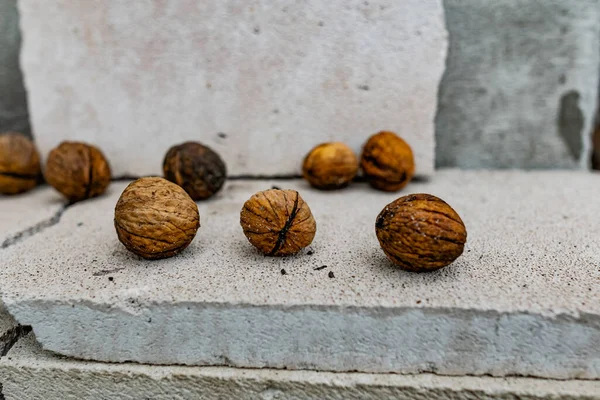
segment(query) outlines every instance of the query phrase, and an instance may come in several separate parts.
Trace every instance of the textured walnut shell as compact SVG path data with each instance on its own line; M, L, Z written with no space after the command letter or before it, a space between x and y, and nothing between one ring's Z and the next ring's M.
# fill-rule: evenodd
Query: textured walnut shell
M360 165L366 178L373 188L385 191L397 191L403 188L414 177L415 167L413 153L411 147L402 139L392 132L382 131L370 137L366 144L364 145L361 157Z
M110 184L111 174L109 164L101 151L94 146L77 142L62 142L59 146L53 149L49 154L44 175L48 183L61 193L72 202L79 201L101 195Z
M0 135L0 193L5 194L18 194L29 190L36 186L41 174L40 160L39 155L33 142L25 136L14 132L11 132Z
M128 185L121 195L116 205L114 222L118 237L128 250L146 259L159 259L173 256L185 249L193 240L200 225L199 213L197 205L183 189L179 186L159 177L146 177L137 180Z
M179 185L195 200L202 200L211 197L221 189L225 181L227 173L225 163L218 154L208 147L196 142L187 142L170 148L165 157L163 163L163 167L164 177L170 181Z
M297 253L312 242L316 232L316 223L309 208L297 191L272 189L259 192L252 196L244 205L241 211L240 220L244 233L252 245L265 254L271 256L284 256Z
M450 264L462 254L467 237L465 225L455 210L442 200L434 196L426 194L415 194L402 197L387 205L378 216L376 222L376 233L383 250L390 260L405 270L420 272L436 270Z
M313 187L324 190L337 189L347 186L357 174L359 166L359 161L352 149L343 143L337 142L331 143L324 143L317 146L310 151L305 158L303 164L303 176Z

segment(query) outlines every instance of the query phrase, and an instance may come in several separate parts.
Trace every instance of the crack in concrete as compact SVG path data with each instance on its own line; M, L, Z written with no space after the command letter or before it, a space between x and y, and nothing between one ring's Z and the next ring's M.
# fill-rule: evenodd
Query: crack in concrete
M62 215L69 206L70 205L63 205L53 216L48 219L43 220L34 225L27 228L5 239L0 246L0 249L5 249L22 241L48 228L57 224L61 220Z
M0 358L6 356L10 350L21 338L25 336L32 331L32 327L28 326L16 325L3 333L0 337Z

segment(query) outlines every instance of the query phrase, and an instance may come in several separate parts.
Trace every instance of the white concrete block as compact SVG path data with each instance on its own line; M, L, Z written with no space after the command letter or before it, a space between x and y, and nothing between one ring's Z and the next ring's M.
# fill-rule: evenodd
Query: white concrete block
M29 192L14 196L4 196L0 195L0 250L9 246L41 230L58 222L66 203L54 189L48 186L41 186Z
M561 381L525 378L459 377L438 376L431 374L409 375L317 372L258 369L242 369L218 367L151 366L136 364L115 364L80 361L62 358L42 350L31 335L16 344L7 357L0 360L0 379L3 383L3 392L6 400L65 400L130 399L176 400L189 399L291 399L353 399L370 400L390 398L405 400L413 399L500 400L518 399L523 400L559 399L566 400L588 400L600 398L600 381Z
M268 175L299 174L304 154L317 143L329 140L345 141L358 151L369 135L383 129L394 130L406 138L415 151L417 174L432 173L434 162L434 123L438 85L444 68L447 40L441 0L351 0L290 2L248 1L199 2L195 0L130 2L118 0L84 2L77 0L24 0L19 2L23 38L22 61L36 138L43 154L64 139L84 140L97 144L110 160L115 176L136 176L161 173L162 158L171 145L187 140L199 140L222 154L232 175Z
M159 364L221 365L345 371L417 373L430 370L444 375L522 375L559 378L600 378L600 281L599 276L600 226L595 219L600 195L600 174L557 172L476 172L443 171L427 182L412 182L402 193L427 192L444 198L461 214L470 236L464 254L452 265L437 272L425 274L406 273L391 266L380 249L374 231L375 216L398 194L376 192L359 183L339 192L319 192L300 181L230 181L214 199L199 204L202 225L194 242L180 256L151 263L129 253L118 241L113 226L113 208L125 183L113 184L106 196L71 206L63 215L60 223L8 249L0 261L0 281L6 306L19 322L32 325L38 339L49 350L80 358L118 362L131 361ZM298 189L313 211L318 227L314 243L296 257L272 258L259 254L246 240L239 225L239 212L245 200L256 191L273 185Z

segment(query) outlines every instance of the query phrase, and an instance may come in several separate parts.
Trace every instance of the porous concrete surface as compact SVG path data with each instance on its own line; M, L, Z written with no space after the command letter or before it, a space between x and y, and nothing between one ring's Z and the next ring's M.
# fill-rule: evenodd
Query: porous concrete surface
M17 5L17 0L0 0L0 133L8 131L17 131L30 135L30 128L28 116L26 91L24 87L22 74L19 65L19 54L21 41Z
M547 399L579 400L600 398L600 381L560 381L526 378L448 377L425 374L415 375L340 373L259 369L242 369L219 367L150 366L137 364L116 364L80 361L64 358L42 350L31 334L17 343L6 357L0 360L0 379L3 383L3 392L6 400L130 399L179 400L200 398L207 399L380 399L388 398L401 399L510 400L518 398L522 400Z
M45 349L80 358L122 362L130 360L158 364L185 364L375 372L412 372L433 371L442 374L524 375L557 378L600 378L600 226L595 219L600 188L600 174L568 172L468 172L451 170L438 172L430 181L412 182L400 193L381 193L359 183L337 193L312 190L304 181L230 181L213 200L199 203L202 226L189 248L175 258L151 262L132 255L118 241L112 222L114 206L126 183L113 184L105 196L68 207L60 223L8 249L0 264L0 277L5 305L20 323L31 325ZM404 272L392 266L380 249L374 231L375 218L383 207L401 194L424 192L440 196L455 208L465 221L469 236L464 254L452 265L437 272L422 274ZM239 225L239 212L245 200L255 192L275 185L299 190L311 208L318 224L314 244L295 257L273 258L261 255L247 242Z
M44 185L36 188L28 192L17 195L7 196L0 194L0 251L5 248L36 233L41 230L58 222L60 215L65 208L66 202L54 189L49 186Z
M29 94L32 122L43 154L66 138L94 142L106 153L116 176L138 176L161 173L162 161L168 147L186 140L199 140L222 154L232 175L265 175L298 174L303 156L315 145L328 140L345 141L358 151L369 135L381 130L395 130L411 144L416 156L417 173L426 174L434 170L434 120L439 82L445 65L447 37L441 0L350 0L290 2L285 4L257 1L200 2L196 0L128 2L109 0L93 4L76 0L24 0L19 2L23 35L22 65Z
M440 87L439 108L436 120L436 165L444 167L482 168L588 168L590 161L590 139L596 110L600 61L600 2L596 0L569 1L559 0L537 1L509 0L444 0L450 44L446 70Z
M7 248L23 240L58 222L65 206L64 202L52 188L45 186L36 188L24 194L9 196L0 195L0 258L4 257L4 253ZM0 356L5 354L21 335L29 331L29 327L20 326L5 309L3 304L0 300Z

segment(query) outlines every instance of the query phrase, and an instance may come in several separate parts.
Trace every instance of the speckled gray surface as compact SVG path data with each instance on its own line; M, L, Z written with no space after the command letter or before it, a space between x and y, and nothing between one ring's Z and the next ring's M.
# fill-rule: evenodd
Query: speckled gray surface
M65 212L60 223L8 249L1 262L0 279L8 309L22 322L32 324L41 343L52 350L79 357L115 361L136 360L155 363L218 364L377 371L411 371L434 370L450 373L528 374L555 377L600 377L600 350L592 345L600 340L600 228L596 220L600 195L600 175L570 172L473 172L439 171L429 182L414 182L397 194L376 192L363 183L338 192L318 192L301 181L229 181L215 200L199 203L201 227L190 247L176 258L149 262L132 255L117 241L112 221L115 202L126 183L114 183L106 196L74 205ZM458 211L468 228L468 241L463 256L444 270L426 274L407 273L392 267L379 248L374 231L375 217L386 204L402 194L424 192L442 197ZM298 189L313 211L318 226L314 243L294 258L268 258L257 252L246 240L239 225L239 209L254 192L274 186ZM264 322L269 335L295 334L283 321L293 313L298 323L314 324L311 339L356 331L367 337L379 329L372 322L403 317L387 327L400 335L397 339L415 342L414 359L408 359L396 348L398 360L380 360L377 350L367 363L358 355L339 356L345 351L344 342L330 350L338 353L322 363L319 354L290 355L251 346L253 326L228 325L227 319ZM428 345L419 329L408 332L399 328L410 321L435 330L439 324L451 324ZM479 351L468 334L479 335L486 346L487 361L470 360L478 355L457 347L469 345ZM540 343L519 321L534 329L536 325L551 336ZM419 355L418 347L440 347L445 354ZM524 353L538 358L523 361L514 357ZM241 343L232 343L234 333L244 338ZM571 335L566 348L560 348L566 334ZM105 335L117 338L114 344L106 344ZM209 343L221 334L224 344ZM359 316L363 322L339 320ZM208 347L216 353L204 357L203 353ZM564 358L553 366L551 357ZM203 332L212 339L197 337Z
M201 227L189 248L177 257L150 262L129 253L118 241L113 225L114 205L127 183L113 183L106 196L72 206L64 214L59 224L17 246L4 257L4 263L20 266L4 269L0 274L6 292L21 297L110 301L128 300L134 290L137 302L180 301L294 305L303 304L402 307L452 307L502 311L521 311L577 314L581 312L600 313L600 223L593 218L598 212L600 192L600 174L557 172L526 173L518 172L441 172L426 183L413 183L397 194L380 193L361 183L339 192L321 192L311 189L302 181L230 181L216 199L200 203ZM462 216L468 231L468 242L462 257L445 269L427 274L417 274L400 271L387 261L374 234L375 218L384 206L402 194L427 192L445 199ZM263 256L248 243L239 224L239 212L245 200L257 191L273 187L298 189L311 208L317 222L317 234L312 245L295 257L271 258ZM44 282L44 286L31 291L35 282ZM331 270L336 278L327 278ZM313 270L327 264L324 270Z
M35 233L40 229L53 223L58 221L57 215L64 208L66 201L52 188L48 186L42 186L24 194L10 196L0 195L0 250L13 244Z

